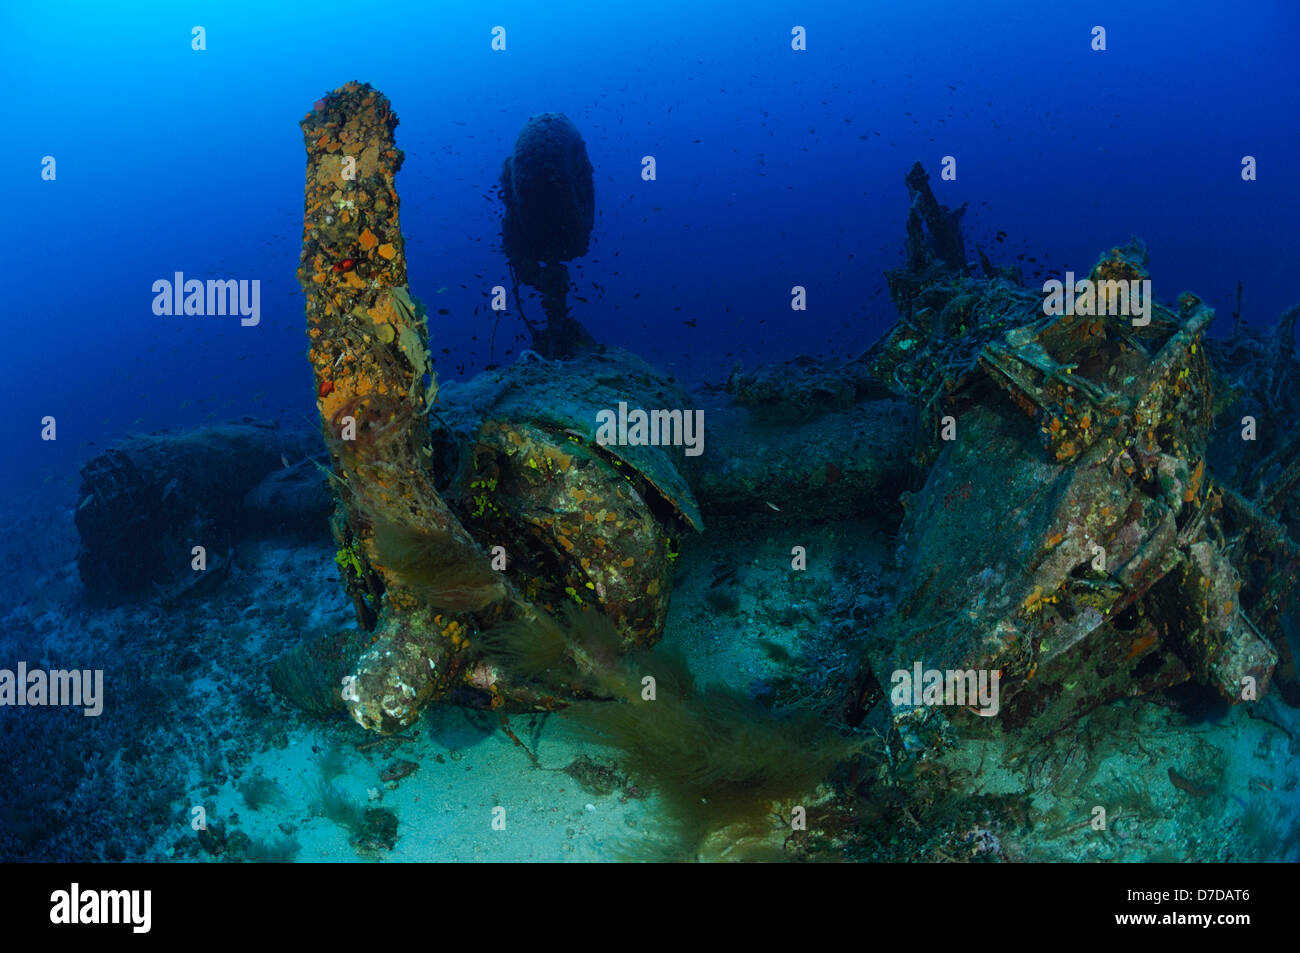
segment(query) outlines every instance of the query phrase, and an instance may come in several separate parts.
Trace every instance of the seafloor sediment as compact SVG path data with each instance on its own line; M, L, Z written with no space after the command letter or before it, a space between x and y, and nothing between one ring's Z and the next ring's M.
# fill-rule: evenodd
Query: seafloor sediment
M339 587L332 543L283 537L244 542L233 555L234 570L219 594L178 603L92 608L79 603L71 510L45 515L9 518L9 559L25 524L49 526L48 561L21 581L25 599L10 602L2 625L17 642L12 656L52 666L94 663L106 666L106 713L96 720L69 709L31 710L0 720L4 779L0 855L9 860L365 861L370 860L616 860L659 852L666 826L655 797L603 750L572 733L561 714L517 716L513 730L538 756L536 768L489 716L453 706L433 707L402 738L382 739L341 716L321 721L297 711L271 692L267 662L302 640L350 624L352 609ZM1189 712L1157 698L1112 703L1090 713L1047 745L1026 751L998 732L966 743L943 767L953 794L944 803L910 801L905 790L880 787L854 807L857 826L790 855L814 859L1143 861L1294 860L1300 855L1296 805L1296 710L1274 702ZM890 602L897 582L890 540L873 526L842 523L803 533L811 558L806 573L789 573L789 548L776 511L769 530L697 537L684 544L663 647L681 649L700 682L719 681L774 699L834 695L855 670L862 633ZM379 815L370 834L359 837L345 809L324 817L322 783L360 808L391 811L397 827ZM1094 803L1118 804L1103 835L1089 828ZM195 805L205 807L209 829L201 835L190 826ZM507 807L506 830L492 830L492 809Z

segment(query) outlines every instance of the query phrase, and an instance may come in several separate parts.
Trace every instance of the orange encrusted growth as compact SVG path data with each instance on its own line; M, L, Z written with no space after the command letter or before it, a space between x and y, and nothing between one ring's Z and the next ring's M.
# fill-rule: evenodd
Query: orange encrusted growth
M388 732L410 724L422 705L446 693L460 675L444 658L451 644L427 618L430 610L496 612L512 592L435 490L431 474L432 449L425 415L436 394L423 308L406 291L407 274L394 178L404 158L393 139L398 121L386 97L366 84L350 82L322 98L301 122L308 157L302 254L298 276L306 296L306 315L318 405L341 505L334 527L344 564L355 567L344 576L362 627L374 630L374 640L355 666L346 700L352 717L367 728Z

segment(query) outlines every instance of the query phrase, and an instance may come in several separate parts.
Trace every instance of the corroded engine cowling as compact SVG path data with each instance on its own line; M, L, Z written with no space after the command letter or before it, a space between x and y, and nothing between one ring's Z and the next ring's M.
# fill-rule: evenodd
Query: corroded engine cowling
M498 539L514 562L511 572L523 594L553 611L564 605L597 605L617 623L624 649L654 643L667 615L673 548L669 527L663 526L651 507L645 482L615 458L569 435L559 436L535 425L493 420L484 424L472 449L469 465L459 479L464 518L481 540Z
M434 437L440 459L457 463L445 476L445 493L463 523L485 547L501 546L509 577L524 596L550 612L596 606L616 623L624 651L656 642L668 610L677 533L685 527L702 528L696 500L678 470L683 454L681 446L602 445L597 439L597 414L623 403L643 408L687 411L687 397L662 374L628 353L609 350L570 361L548 361L530 354L508 369L483 374L468 383L446 385Z

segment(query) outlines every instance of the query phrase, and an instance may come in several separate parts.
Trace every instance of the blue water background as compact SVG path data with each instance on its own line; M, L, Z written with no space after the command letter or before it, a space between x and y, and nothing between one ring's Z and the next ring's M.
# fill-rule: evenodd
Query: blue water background
M941 202L970 202L966 241L1044 278L1088 270L1101 251L1138 233L1149 243L1155 295L1166 303L1190 288L1217 307L1222 334L1241 279L1248 321L1267 324L1300 296L1300 123L1300 3L1133 3L490 3L10 3L0 4L0 79L6 92L0 167L5 185L5 408L0 420L13 498L74 494L76 466L127 433L256 415L314 427L298 266L305 156L298 122L323 94L352 79L370 82L392 99L407 160L398 181L412 292L428 304L438 374L462 378L488 363L488 289L508 281L498 237L497 176L521 126L535 112L564 111L584 135L595 171L598 213L590 255L574 265L576 315L603 341L631 348L690 382L721 381L737 361L751 365L803 353L848 357L869 345L894 319L881 271L898 264L907 202L901 178L916 159L926 164ZM151 284L178 271L190 278L261 279L261 326L244 329L235 317L155 317ZM514 359L523 327L512 313L497 332L496 361ZM938 181L941 156L957 157L957 182ZM1259 181L1241 181L1241 156L1258 157ZM40 441L40 418L57 417L58 441ZM789 309L792 286L808 288L808 311ZM808 51L790 50L792 26L807 27ZM642 156L657 158L658 181L641 181ZM1106 52L1090 50L1091 27L1108 29ZM494 25L507 27L507 52L489 48ZM192 26L206 28L207 51L190 50ZM57 181L41 180L44 155L57 158Z

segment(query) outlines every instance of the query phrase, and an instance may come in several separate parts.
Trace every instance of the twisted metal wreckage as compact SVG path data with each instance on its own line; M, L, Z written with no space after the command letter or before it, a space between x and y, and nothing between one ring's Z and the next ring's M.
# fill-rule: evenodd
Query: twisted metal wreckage
M979 251L983 278L967 263L957 215L938 205L918 163L905 179L910 193L906 266L887 275L900 320L868 357L877 379L920 404L930 434L947 431L924 488L907 501L898 554L906 575L894 609L875 631L860 678L864 699L877 691L875 675L911 668L917 659L932 669L999 671L1002 727L1046 736L1105 701L1148 693L1194 678L1234 703L1259 698L1277 677L1292 704L1299 702L1293 656L1298 620L1290 586L1300 561L1293 537L1300 442L1283 440L1279 422L1295 419L1277 396L1285 378L1295 402L1297 377L1291 346L1298 308L1284 314L1272 348L1256 348L1231 378L1221 373L1244 340L1240 329L1228 343L1203 338L1215 314L1195 294L1183 293L1175 311L1150 301L1143 321L1116 315L1115 299L1094 301L1093 314L1046 314L1044 292L1024 287L1013 269L998 269ZM967 711L913 705L910 699L892 709L895 748L900 756L941 746ZM1103 255L1089 275L1089 288L1150 286L1145 247L1136 239ZM1209 466L1210 457L1247 460L1259 443L1243 443L1256 418L1233 421L1243 407L1267 418L1275 453L1222 479ZM1213 399L1222 394L1218 428Z
M1293 657L1297 607L1288 586L1300 562L1294 535L1300 444L1273 424L1266 441L1224 452L1238 428L1215 426L1215 393L1221 419L1255 403L1262 424L1297 392L1289 311L1272 347L1242 329L1226 344L1203 339L1214 313L1192 293L1180 296L1176 311L1153 302L1144 326L1111 315L1044 315L1043 296L979 253L983 277L967 261L956 215L938 204L919 165L908 174L907 265L887 276L900 321L867 355L838 369L868 367L878 382L918 405L927 430L920 457L932 465L922 488L906 497L899 552L904 578L895 607L870 636L854 692L857 721L888 694L888 673L914 667L1001 671L1002 727L1046 735L1103 702L1196 679L1234 701L1262 695L1275 680L1294 705L1299 699ZM631 357L607 348L535 370L527 360L469 383L444 407L430 364L423 307L409 294L394 175L403 161L388 100L368 86L351 82L320 101L302 123L309 160L301 269L318 403L330 455L340 569L364 633L343 684L347 708L360 725L387 733L409 725L433 699L452 698L503 710L558 708L586 692L580 680L558 690L514 675L482 651L481 634L507 624L543 625L564 608L601 612L618 632L615 645L569 644L579 673L658 639L667 611L677 531L703 522L671 448L600 447L593 438L594 409L641 397L646 406L689 406L668 378ZM969 713L900 703L889 709L893 752L904 760L950 741ZM1145 249L1136 241L1103 255L1089 277L1095 281L1147 281ZM583 336L565 320L551 288L553 318L572 344ZM1209 461L1223 457L1234 465L1217 476Z

